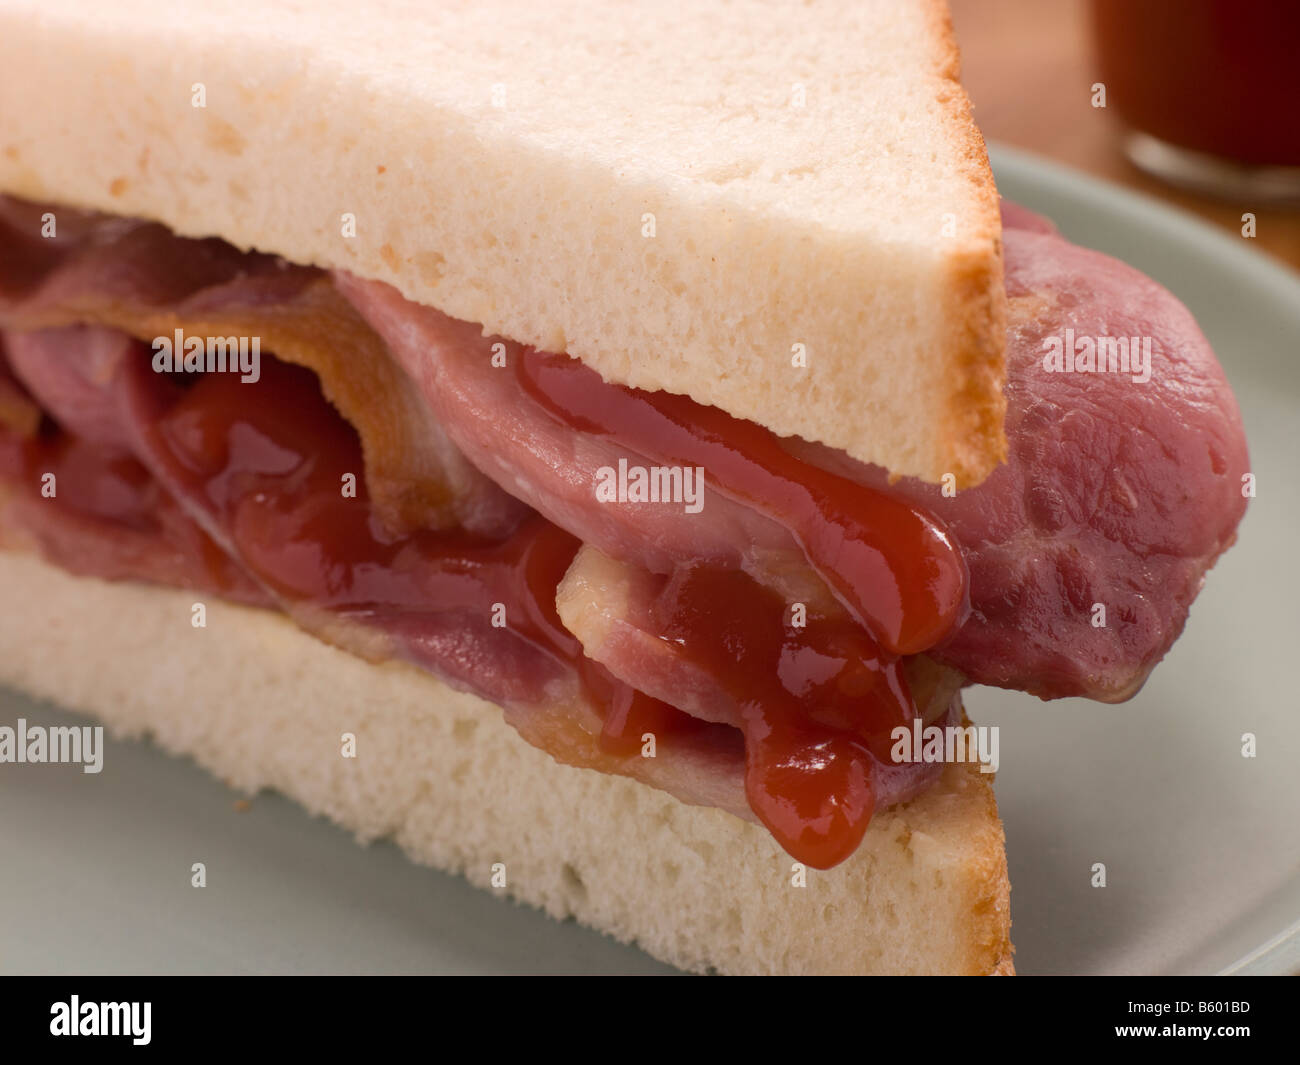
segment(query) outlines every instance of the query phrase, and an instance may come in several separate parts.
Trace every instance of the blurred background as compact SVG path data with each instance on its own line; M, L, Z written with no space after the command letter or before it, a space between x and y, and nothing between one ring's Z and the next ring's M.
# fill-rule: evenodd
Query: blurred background
M1300 270L1300 0L949 0L962 57L963 80L974 105L975 118L987 139L1018 147L1177 205L1240 236L1243 212L1256 215L1254 246ZM1098 82L1105 86L1105 107L1094 106Z

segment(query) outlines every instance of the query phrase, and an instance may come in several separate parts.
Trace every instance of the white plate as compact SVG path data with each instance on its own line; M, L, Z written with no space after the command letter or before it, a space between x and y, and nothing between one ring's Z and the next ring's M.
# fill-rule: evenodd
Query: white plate
M1288 666L1300 649L1295 529L1300 525L1300 483L1295 470L1300 403L1300 279L1233 238L1151 201L1010 151L998 150L993 160L1003 194L1051 216L1071 239L1121 257L1166 284L1190 306L1218 352L1243 408L1259 487L1236 546L1213 572L1181 641L1135 701L1114 708L1073 700L1048 704L991 689L972 692L968 704L976 721L1002 726L998 800L1007 830L1017 967L1023 973L1139 973L1294 970L1300 966L1300 939L1285 932L1300 918L1300 726ZM670 972L641 952L481 893L460 880L414 866L388 844L359 849L347 834L268 794L236 813L235 796L190 763L170 759L148 745L112 743L98 778L45 766L0 766L0 972L518 972ZM73 719L0 692L0 721ZM209 870L206 890L190 888L190 863L202 860ZM1258 758L1241 758L1241 733L1258 735ZM1108 886L1090 887L1094 862L1106 863Z

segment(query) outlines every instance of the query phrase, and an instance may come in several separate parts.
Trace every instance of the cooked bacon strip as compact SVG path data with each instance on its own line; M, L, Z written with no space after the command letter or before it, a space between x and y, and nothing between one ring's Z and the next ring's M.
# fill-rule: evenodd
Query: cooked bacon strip
M182 330L187 336L259 336L262 351L317 371L328 397L361 434L367 476L382 520L396 532L423 527L461 527L489 534L510 528L524 509L464 460L385 352L383 343L339 295L323 271L291 265L276 257L242 252L222 241L182 239L158 224L57 209L59 238L49 242L38 237L44 210L0 196L0 327L13 331L43 329L54 326L102 325L146 341Z
M933 656L980 683L1027 691L1045 698L1078 695L1115 703L1133 695L1179 636L1208 570L1233 542L1247 503L1242 480L1251 468L1240 413L1222 369L1191 315L1168 291L1133 268L1038 227L1005 230L1006 282L1011 302L1007 396L1008 461L979 486L946 498L939 487L902 479L892 489L942 518L961 544L970 570L972 616ZM1150 380L1142 384L1121 373L1049 372L1044 368L1045 338L1062 336L1068 327L1076 337L1150 337L1153 349ZM882 470L859 466L857 476L876 488L889 484ZM842 457L826 448L799 444L821 462L839 463ZM1094 624L1096 603L1105 607L1105 625Z
M649 458L583 433L570 432L558 425L522 394L513 368L525 349L505 341L506 365L493 365L494 338L485 338L480 328L408 302L393 287L338 275L337 285L388 342L391 354L403 364L450 437L468 458L506 490L585 542L658 573L667 573L682 558L696 558L748 569L764 567L773 558L803 559L789 530L766 516L708 490L702 513L684 516L682 508L651 503L597 503L594 493L594 472L602 466L616 467L619 459L650 465Z
M58 329L4 334L7 357L12 370L38 404L67 431L88 442L125 451L130 447L110 385L122 361L139 343L120 331L94 326L71 326Z
M1114 702L1132 696L1178 636L1206 572L1232 541L1246 504L1240 488L1249 464L1239 411L1213 353L1187 310L1162 287L1121 262L1069 244L1026 211L1005 234L1007 283L1012 309L1008 356L1008 461L982 484L947 498L939 487L908 480L891 483L886 473L820 446L791 438L785 446L827 468L920 504L945 522L970 567L971 617L931 656L977 682L1025 690L1046 698L1080 695ZM703 513L689 516L670 506L594 504L592 472L627 455L624 449L550 419L490 357L495 339L479 337L477 328L408 302L387 285L340 277L339 286L387 340L424 391L451 438L489 475L582 540L617 558L663 574L681 557L711 557L756 572L802 564L785 529L736 502L711 494ZM1070 327L1080 336L1150 336L1155 350L1150 381L1138 384L1125 374L1053 374L1043 370L1044 338ZM1106 606L1106 626L1094 625L1094 603ZM509 360L521 357L522 348L506 343Z

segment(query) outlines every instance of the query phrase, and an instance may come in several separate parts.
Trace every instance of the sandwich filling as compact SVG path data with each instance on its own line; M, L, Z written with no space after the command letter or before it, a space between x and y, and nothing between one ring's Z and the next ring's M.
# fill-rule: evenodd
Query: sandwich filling
M1007 287L1012 309L1007 380L1009 460L980 486L958 492L889 475L812 442L783 437L685 397L614 386L570 356L530 350L406 300L391 287L171 233L161 225L8 201L0 205L0 543L34 547L73 573L168 584L284 612L317 636L372 661L404 660L496 703L526 740L570 764L632 776L684 799L760 820L794 858L824 869L856 849L875 809L907 800L936 778L939 765L893 761L894 730L960 718L959 688L969 682L1115 701L1133 694L1179 634L1206 571L1236 535L1249 465L1238 411L1217 362L1189 314L1166 291L1122 264L1069 244L1036 216L1006 212Z

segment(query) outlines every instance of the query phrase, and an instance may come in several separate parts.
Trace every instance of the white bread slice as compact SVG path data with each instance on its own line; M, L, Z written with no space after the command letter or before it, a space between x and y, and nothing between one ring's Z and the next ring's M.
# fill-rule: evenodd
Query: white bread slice
M237 790L278 789L366 839L392 836L414 860L463 874L478 886L489 887L492 863L505 862L510 894L557 917L571 916L685 969L740 973L1011 973L1008 887L1003 836L989 779L970 766L949 766L937 787L907 805L877 814L858 853L830 872L807 871L807 887L791 886L791 862L764 829L716 810L689 806L632 780L559 765L518 737L495 706L451 690L417 669L399 665L373 666L307 636L278 614L207 600L205 629L190 627L192 592L74 577L27 554L0 550L0 682L96 716L118 734L149 735L170 752L188 755ZM357 737L357 758L340 756L344 731Z
M781 432L816 439L904 475L976 483L1003 457L1004 300L997 198L982 141L958 79L958 56L944 0L782 0L610 3L599 0L486 0L477 4L268 0L114 0L0 0L0 192L160 220L186 236L209 236L392 283L408 297L522 342L579 356L611 381L684 393ZM355 236L343 236L345 213L355 217Z

